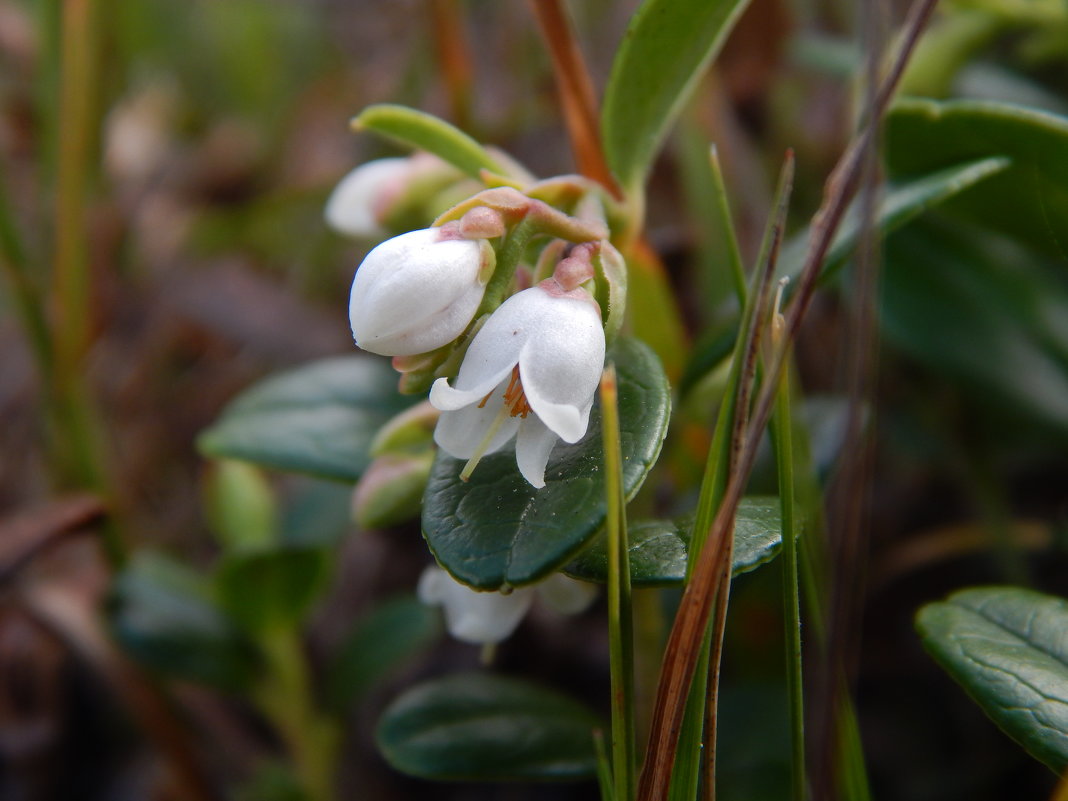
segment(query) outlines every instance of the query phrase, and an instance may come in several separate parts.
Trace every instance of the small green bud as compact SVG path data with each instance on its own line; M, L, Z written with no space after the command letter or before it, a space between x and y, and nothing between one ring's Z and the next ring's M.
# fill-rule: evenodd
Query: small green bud
M357 484L353 497L353 518L362 529L373 529L389 527L416 517L419 512L421 499L430 475L434 454L431 449L419 454L386 454L375 459Z
M263 471L245 462L224 459L213 462L209 467L205 480L204 490L205 512L209 526L223 549L229 551L248 551L267 547L277 542L279 529L277 504L271 487Z

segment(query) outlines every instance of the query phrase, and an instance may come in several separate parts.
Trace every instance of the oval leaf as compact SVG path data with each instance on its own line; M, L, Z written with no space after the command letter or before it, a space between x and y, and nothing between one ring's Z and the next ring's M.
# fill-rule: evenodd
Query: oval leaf
M690 515L674 521L668 520L642 521L629 526L630 558L632 585L640 587L681 586L685 579L688 548L694 517ZM781 517L779 499L771 497L742 498L735 520L733 560L732 567L733 575L749 572L774 559L781 549ZM604 583L607 576L607 554L605 542L603 536L564 569L567 574L581 580Z
M927 605L919 612L916 624L924 645L938 663L957 681L1003 731L1022 745L1030 754L1059 773L1068 769L1068 637L1068 601L1029 590L1009 587L967 589L950 596L946 601Z
M892 174L913 175L988 156L1005 156L1012 160L1011 167L951 201L947 206L988 228L1010 234L1049 255L1063 258L1068 249L1068 140L1068 118L1008 104L972 101L941 102L910 99L897 102L888 115L886 130L886 157Z
M637 193L662 142L699 78L748 4L748 0L645 0L633 17L615 58L605 94L602 116L602 136L609 165L624 188L630 193Z
M507 170L476 141L466 134L448 123L432 115L403 106L391 104L377 104L364 109L351 123L354 130L368 130L400 144L432 153L476 179L480 177L480 170L484 169L499 175L508 175Z
M884 235L896 230L926 211L939 205L981 182L1006 170L1012 162L1005 157L990 157L947 168L911 181L903 181L888 187L875 214L874 227ZM849 210L833 241L821 267L821 280L829 280L854 253L864 228L857 200ZM790 238L783 246L777 267L777 276L788 276L794 279L800 274L809 244L810 233L807 229Z
M416 400L397 393L397 377L386 361L364 356L329 358L268 378L242 393L226 407L219 420L199 436L198 447L207 456L240 459L283 470L290 470L343 481L356 481L370 463L369 445L381 426Z
M580 704L558 693L515 680L484 673L468 673L449 676L416 686L402 695L384 712L375 737L384 756L393 767L410 775L439 780L475 779L480 781L585 778L595 775L596 765L592 731L602 725L596 716Z
M918 221L887 240L883 280L881 324L887 340L947 378L957 380L971 391L969 403L988 404L1010 403L1027 414L1010 416L1012 423L1040 423L1068 433L1068 331L1062 323L1068 314L1068 291L1054 278L1059 265L1043 261L1013 242L969 225L932 227ZM999 428L1005 424L1004 408L996 408Z
M546 486L539 490L532 487L519 473L512 448L484 457L467 483L458 477L465 463L438 451L423 501L423 532L438 562L458 580L478 589L495 590L505 585L518 586L538 581L568 561L603 527L606 514L603 456L599 405L594 406L585 438L573 445L556 444L545 472ZM618 373L624 488L628 498L633 497L658 457L670 415L670 390L659 363L648 347L633 339L620 338L609 353Z
M232 691L239 691L248 686L258 671L259 654L231 621L211 600L210 589L204 577L183 564L161 554L143 551L136 554L115 581L109 605L112 629L123 650L143 664L162 673Z

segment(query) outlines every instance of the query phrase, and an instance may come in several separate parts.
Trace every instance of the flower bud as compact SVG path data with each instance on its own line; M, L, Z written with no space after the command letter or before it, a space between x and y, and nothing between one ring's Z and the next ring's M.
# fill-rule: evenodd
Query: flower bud
M393 193L394 186L403 182L410 170L409 159L397 157L374 160L361 165L350 172L340 181L327 201L324 215L329 226L341 233L363 238L381 237L385 233L380 223L385 199Z
M463 174L453 166L428 153L418 152L409 157L385 158L367 162L348 173L338 184L326 204L325 215L328 225L340 233L359 238L382 241L393 233L409 231L424 225L458 200L457 190L462 198L474 191L467 183Z
M418 517L421 499L428 480L434 456L433 451L429 450L422 453L408 454L386 454L374 460L356 485L352 501L352 510L355 521L364 529L375 529L386 528Z
M413 231L383 242L369 253L358 269L352 285L349 308L350 322L356 343L364 350L386 356L407 356L429 352L452 342L465 330L480 305L488 278L495 263L495 253L485 240L467 240L442 227Z

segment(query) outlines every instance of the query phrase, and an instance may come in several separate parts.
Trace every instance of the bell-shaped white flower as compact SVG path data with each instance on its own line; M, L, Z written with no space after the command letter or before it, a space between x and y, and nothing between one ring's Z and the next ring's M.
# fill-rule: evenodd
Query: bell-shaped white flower
M535 597L560 614L571 615L580 613L590 606L597 593L595 585L580 582L558 573L536 585L514 589L509 593L476 591L456 581L444 570L434 565L425 569L419 580L417 595L424 604L443 606L447 629L453 637L467 643L483 645L499 643L511 635L534 603Z
M460 477L467 479L480 458L505 446L515 436L516 460L521 473L535 488L543 488L546 462L558 438L572 444L583 437L604 363L605 341L599 309L590 295L580 288L565 292L553 278L508 298L490 317L473 339L452 386L442 377L431 388L430 403L443 412L435 430L435 442L453 457L470 460Z
M328 199L325 210L327 224L340 233L361 238L380 238L386 234L380 223L384 207L391 196L398 194L412 171L411 159L403 157L379 159L362 164L343 177Z
M409 232L383 242L369 253L357 270L350 293L349 314L354 339L362 349L385 356L405 356L429 352L454 341L470 323L482 300L486 283L495 263L495 253L486 240L462 238L453 227L439 227Z

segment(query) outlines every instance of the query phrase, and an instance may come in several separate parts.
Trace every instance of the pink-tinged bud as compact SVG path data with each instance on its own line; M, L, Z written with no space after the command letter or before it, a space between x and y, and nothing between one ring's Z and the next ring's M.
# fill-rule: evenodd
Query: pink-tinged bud
M463 237L471 239L487 239L502 236L506 231L506 221L501 213L488 207L480 206L465 213L459 222L459 229Z
M357 271L352 286L349 306L350 322L356 343L364 350L386 356L407 356L429 352L452 342L465 330L480 305L496 254L485 240L459 239L437 227L410 232L390 239L371 250Z
M417 517L420 509L420 502L428 480L434 457L433 451L429 449L422 453L404 454L386 454L374 460L356 485L352 501L352 510L355 521L364 529L386 528Z
M360 238L380 238L386 234L381 223L387 201L401 190L411 171L411 159L398 157L380 159L365 163L348 173L337 185L327 202L324 215L329 226L341 233Z

